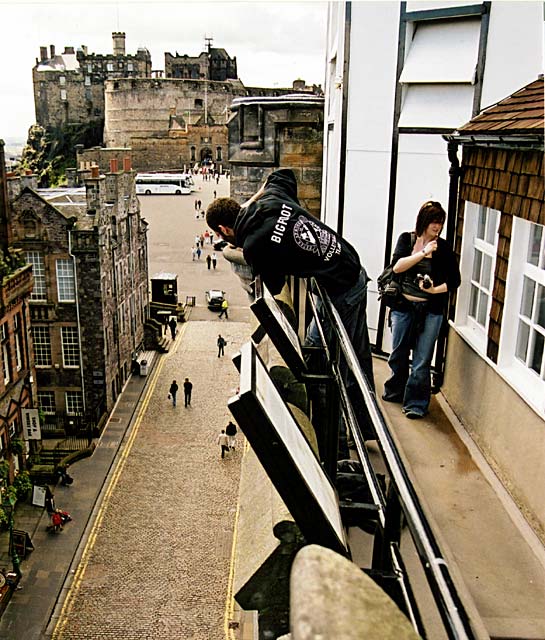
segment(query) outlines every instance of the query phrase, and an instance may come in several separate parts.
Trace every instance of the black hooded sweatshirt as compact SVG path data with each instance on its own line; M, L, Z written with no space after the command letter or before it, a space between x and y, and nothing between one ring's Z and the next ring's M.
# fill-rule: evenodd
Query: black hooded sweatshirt
M362 268L358 255L352 246L319 220L313 217L301 207L297 198L297 185L294 173L290 168L274 171L267 179L263 195L256 201L241 210L235 222L234 229L237 246L242 247L245 260L252 268L254 275L260 275L273 295L279 293L287 275L306 277L314 276L319 284L333 297L345 292L355 284Z

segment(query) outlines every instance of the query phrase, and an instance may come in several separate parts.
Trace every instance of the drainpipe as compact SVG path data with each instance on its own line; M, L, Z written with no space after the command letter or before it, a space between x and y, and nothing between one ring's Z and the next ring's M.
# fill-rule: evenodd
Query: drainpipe
M446 234L446 241L453 251L455 250L456 232L456 224L458 205L459 182L462 171L457 153L458 149L458 142L454 140L452 136L443 136L447 143L447 153L450 164L449 173L449 189ZM438 391L443 383L446 357L448 332L448 323L444 322L439 335L436 348L435 359L433 370L433 384L434 392ZM449 305L448 312L448 317L450 320L451 311Z
M68 252L73 262L76 309L78 333L80 367L80 371L82 394L82 400L84 419L86 415L86 403L85 386L83 366L82 341L81 336L80 308L79 307L78 281L77 274L77 264L75 255L72 252L72 231L68 229L68 241L69 247Z

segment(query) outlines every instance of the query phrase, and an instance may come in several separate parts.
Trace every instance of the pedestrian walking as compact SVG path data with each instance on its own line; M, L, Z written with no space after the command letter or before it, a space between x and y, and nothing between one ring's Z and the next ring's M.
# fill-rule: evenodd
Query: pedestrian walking
M211 255L212 264L214 271L216 268L217 260L217 256L215 252L214 251Z
M196 210L198 210L198 201L199 203L198 199L195 199L194 204L195 211Z
M200 260L200 259L202 252L200 246L198 246L196 250L197 259Z
M60 513L57 509L51 513L51 526L54 532L59 533L57 532L62 531L63 527L63 523L61 514Z
M193 385L190 381L189 378L185 378L184 385L183 383L184 391L184 399L185 407L190 406L191 406L191 398Z
M218 436L217 440L217 444L219 444L221 448L221 458L223 459L225 455L225 453L229 451L229 441L228 437L225 432L226 431L222 429L220 434Z
M224 356L224 348L226 344L227 344L225 339L219 333L217 341L218 351L218 359L220 356Z
M170 385L168 397L170 399L172 399L173 407L176 407L176 395L178 390L178 386L176 382L176 380L173 380L171 385Z
M191 250L192 256L192 260L195 261L196 255L196 250L194 246L192 246Z
M235 443L236 439L237 429L236 425L230 420L226 427L225 432L228 438L229 449L234 450L235 448Z
M224 299L221 306L221 310L219 314L219 318L222 318L223 315L225 315L225 318L228 319L228 310L229 306L228 301Z
M208 270L212 269L211 268L211 264L212 260L210 254L207 254L206 261Z
M56 509L54 495L49 486L50 485L46 485L45 492L45 507L48 514L52 514Z
M215 191L214 189L213 194L214 199L216 199L217 195L216 189Z
M197 202L197 207L199 211L202 207L202 203L200 199Z
M196 235L194 240L195 242L195 247L198 248L199 248L200 244L200 236L198 235Z
M172 340L174 340L176 335L177 323L177 319L173 316L172 315L169 321L169 327L171 332L171 336Z

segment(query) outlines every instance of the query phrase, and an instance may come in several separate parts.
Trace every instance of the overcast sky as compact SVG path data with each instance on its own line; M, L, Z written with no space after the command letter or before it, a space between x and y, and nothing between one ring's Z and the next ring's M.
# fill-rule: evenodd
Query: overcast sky
M112 52L112 31L126 32L126 54L135 54L139 47L146 47L151 54L153 69L164 69L164 52L194 55L204 51L204 36L213 37L213 46L224 48L232 58L236 55L239 78L248 86L290 86L295 78L303 78L309 83L324 84L325 38L327 3L313 1L271 0L264 2L240 2L201 0L197 2L174 0L68 0L46 1L0 0L0 55L3 62L0 103L0 139L25 138L29 127L35 120L32 80L32 70L41 46L55 45L57 53L62 53L65 46L87 45L89 52L104 54Z

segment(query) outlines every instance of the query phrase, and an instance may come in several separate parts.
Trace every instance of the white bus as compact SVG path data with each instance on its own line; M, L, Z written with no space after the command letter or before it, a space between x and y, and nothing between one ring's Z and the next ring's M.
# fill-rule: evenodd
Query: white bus
M138 173L135 180L136 194L141 195L171 194L176 195L189 195L194 188L194 182L192 176L188 174L176 173Z

